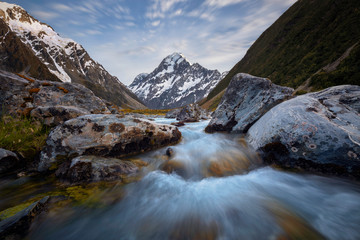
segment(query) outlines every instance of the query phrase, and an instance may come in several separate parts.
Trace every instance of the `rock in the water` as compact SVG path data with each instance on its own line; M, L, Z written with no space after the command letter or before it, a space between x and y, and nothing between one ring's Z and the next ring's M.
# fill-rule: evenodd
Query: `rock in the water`
M27 234L33 220L37 216L46 209L46 206L50 198L48 195L40 200L30 205L30 206L14 215L14 216L8 218L0 222L0 239L23 239Z
M16 154L10 151L0 148L0 174L6 173L6 172L11 170L15 168L19 163L19 159Z
M206 132L223 131L244 133L262 116L273 107L291 96L294 90L291 88L279 86L272 83L269 79L256 77L248 74L240 73L233 77L219 105L213 114L212 119L206 128Z
M181 108L178 108L171 110L166 113L165 118L177 118L177 117L181 110Z
M107 181L120 180L127 176L138 172L138 167L133 163L129 161L124 161L119 159L94 156L81 156L73 159L69 164L70 166L66 163L58 169L56 173L57 177L59 177L72 183L84 183L100 181Z
M199 121L203 119L208 119L208 115L206 111L196 104L190 104L185 106L180 110L180 111L176 118L178 121L191 122L195 122Z
M43 171L49 169L53 164L82 155L91 155L117 158L136 154L178 142L181 138L181 132L175 127L170 125L160 124L156 124L143 119L136 119L129 117L123 117L119 115L92 114L79 117L68 121L52 130L47 140L47 144L41 154L40 164L38 170Z
M87 114L109 114L111 113L104 102L99 98L94 95L92 91L79 84L43 81L25 78L19 76L11 73L0 70L0 105L4 107L7 112L11 114L30 115L53 125L57 125L76 116Z
M304 169L308 171L317 172L341 176L346 176L360 179L360 110L359 106L360 98L360 86L343 85L330 88L317 93L306 94L284 102L275 107L268 112L249 129L248 136L250 142L253 147L261 152L265 161L285 167Z

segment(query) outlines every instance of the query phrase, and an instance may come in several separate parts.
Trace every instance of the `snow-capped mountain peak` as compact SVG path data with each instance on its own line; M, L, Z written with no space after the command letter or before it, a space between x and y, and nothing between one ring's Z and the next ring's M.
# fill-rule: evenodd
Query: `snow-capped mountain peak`
M163 61L163 63L169 65L169 66L173 66L177 64L179 64L183 61L185 61L189 63L186 58L185 58L183 54L179 53L176 53L176 52L166 57Z
M157 109L174 108L186 105L198 101L207 95L216 85L221 79L221 74L216 70L209 70L196 63L192 64L180 53L173 53L162 60L159 66L154 71L149 74L139 74L129 86L132 91L151 108Z

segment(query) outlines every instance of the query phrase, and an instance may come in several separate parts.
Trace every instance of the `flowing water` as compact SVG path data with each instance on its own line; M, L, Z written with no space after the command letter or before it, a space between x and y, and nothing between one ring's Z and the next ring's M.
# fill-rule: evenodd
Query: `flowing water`
M48 216L30 235L30 239L201 239L355 239L360 239L360 186L343 180L323 177L285 172L262 166L261 161L247 146L241 136L222 134L207 134L203 131L208 122L204 121L199 123L190 123L180 129L183 135L182 142L172 147L173 153L169 160L165 155L166 148L142 155L142 160L148 162L149 166L143 169L143 176L140 181L125 185L122 199L107 207L99 208L76 208L69 214L64 210ZM169 123L174 120L157 119L156 122Z

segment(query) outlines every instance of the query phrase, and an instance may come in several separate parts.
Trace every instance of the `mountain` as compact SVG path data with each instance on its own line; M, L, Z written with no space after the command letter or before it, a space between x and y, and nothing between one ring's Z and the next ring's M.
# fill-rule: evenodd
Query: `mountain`
M154 71L149 74L145 73L139 74L129 86L129 87L149 108L156 109L167 109L180 107L192 103L196 102L205 97L216 85L222 78L223 76L218 70L209 70L196 63L193 64L189 63L183 55L179 53L174 53L166 57Z
M138 108L145 108L138 98L123 84L116 77L109 74L102 65L93 60L81 45L70 39L60 37L50 26L37 20L30 15L21 7L17 5L0 2L0 32L2 33L0 39L0 69L19 73L20 72L27 74L34 78L79 83L87 87L91 90L98 96L106 100L123 107Z
M229 73L214 89L208 96L206 102L213 101L217 102L234 75L241 72L247 73L257 76L270 78L276 84L297 88L302 92L318 90L341 84L360 84L360 73L359 69L360 63L360 0L298 0L274 23L255 41L241 61L232 68Z

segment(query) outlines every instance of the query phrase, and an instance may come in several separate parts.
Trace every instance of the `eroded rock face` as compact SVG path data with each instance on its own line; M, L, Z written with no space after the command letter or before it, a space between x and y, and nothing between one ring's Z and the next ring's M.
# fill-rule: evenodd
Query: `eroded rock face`
M206 132L223 131L244 133L263 115L270 109L284 100L290 97L294 90L291 88L279 86L272 83L269 79L256 77L248 74L240 73L233 77L219 105L213 114L212 119L206 128Z
M250 128L248 134L249 141L253 147L262 153L265 161L278 164L284 167L299 168L314 172L318 172L342 176L347 176L360 179L360 110L359 106L360 98L360 86L343 85L330 88L317 93L312 93L297 97L282 103L272 109L267 113Z
M70 164L65 163L65 166L61 166L56 172L56 176L64 180L66 180L72 183L84 183L100 181L108 181L121 180L126 176L134 174L138 172L138 167L133 163L129 161L124 161L119 159L113 158L108 158L96 156L81 156L73 159L68 163Z
M0 70L0 103L8 113L24 115L30 115L44 121L50 125L56 125L75 117L86 114L109 114L111 113L104 102L93 94L90 90L80 84L43 81L24 78L11 73Z
M40 172L46 170L55 163L60 163L66 160L82 155L91 155L117 158L135 154L154 149L178 142L181 138L181 133L176 127L169 125L165 125L155 124L143 119L136 119L119 115L92 114L79 117L68 121L52 130L47 140L47 144L45 148L42 152L39 167Z
M0 174L4 173L15 168L19 165L19 159L16 154L10 151L0 148Z

